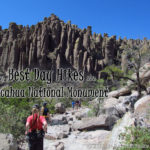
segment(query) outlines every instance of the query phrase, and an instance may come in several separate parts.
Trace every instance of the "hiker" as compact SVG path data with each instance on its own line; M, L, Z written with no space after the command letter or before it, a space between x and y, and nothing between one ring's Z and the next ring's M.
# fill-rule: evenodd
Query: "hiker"
M26 125L26 133L25 131L26 137L28 142L29 150L43 150L43 140L45 133L46 131L47 133L47 123L44 117L42 116L40 116L39 105L38 106L37 104L32 107L32 115L31 115L27 118Z
M47 107L47 102L45 102L44 101L43 106L41 109L41 115L44 116L47 121L51 120L50 119L49 109Z
M81 108L81 100L79 100L79 108Z
M72 107L74 111L75 104L74 100L73 102L72 100Z
M79 107L79 100L76 100L75 105L77 110Z

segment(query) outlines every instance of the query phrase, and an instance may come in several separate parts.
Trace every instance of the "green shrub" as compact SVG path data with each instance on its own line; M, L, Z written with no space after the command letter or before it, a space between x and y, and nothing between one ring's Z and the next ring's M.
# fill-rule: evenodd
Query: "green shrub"
M147 128L135 127L130 127L126 128L126 129L125 133L120 134L120 138L125 142L123 142L121 147L116 149L119 150L150 150L150 132Z
M70 98L63 97L65 98L60 98L59 101L60 102L64 104L66 108L69 107L71 107L72 99Z
M42 100L41 98L27 98L29 97L21 98L12 98L2 97L4 98L0 98L0 133L9 133L13 135L17 140L18 141L20 141L22 137L25 133L25 125L27 117L31 114L31 109L33 105L33 104L38 103L36 104L41 104ZM43 83L41 81L33 82L35 81L31 81L29 82L26 81L22 82L18 82L10 83L10 86L15 89L24 89L24 90L28 89L28 86L33 86L38 87L43 86ZM5 89L9 89L11 87L5 87ZM31 74L31 78L32 76L34 74Z
M89 107L89 101L87 100L82 100L81 103L82 106L85 106Z

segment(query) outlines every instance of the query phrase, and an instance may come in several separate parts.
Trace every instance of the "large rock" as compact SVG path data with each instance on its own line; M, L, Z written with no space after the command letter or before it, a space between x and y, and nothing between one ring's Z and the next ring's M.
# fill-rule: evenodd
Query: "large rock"
M54 115L56 116L52 117L51 121L51 125L60 125L67 124L68 123L67 118L67 116L63 115Z
M73 124L73 130L81 130L79 131L88 130L103 129L105 129L110 130L115 123L118 118L117 118L114 116L101 115L101 116L93 118L85 118L81 120L83 121Z
M114 106L119 103L119 99L112 97L109 98L104 100L103 107L105 109L109 108L110 107Z
M146 95L148 96L145 96L140 99L135 103L134 108L134 112L140 114L140 115L146 113L144 114L148 113L150 106L150 95Z
M131 90L127 87L124 87L118 90L114 91L113 91L109 93L108 92L108 97L112 97L117 98L121 96L130 95L131 94Z
M118 120L112 131L110 135L105 141L103 146L104 150L106 149L107 150L112 150L116 148L121 146L122 142L122 139L120 139L120 134L125 132L126 127L133 126L134 124L134 118L132 118L132 114L129 112L127 113L126 113L122 119Z
M59 103L58 102L55 106L55 109L56 113L62 113L60 114L65 113L66 109L64 105L65 104Z
M53 140L67 138L70 133L70 126L68 125L58 125L56 126L48 126L48 128L47 132L45 136L46 139Z
M82 120L80 119L88 117L88 114L90 110L89 108L85 108L87 109L82 109L77 111L76 113L75 111L75 118L79 120Z
M18 146L16 141L13 137L13 136L9 134L10 135L2 134L0 132L0 150L18 150Z
M107 115L112 116L112 115L117 117L120 118L126 113L126 107L124 103L123 104L123 99L118 99L111 97L109 98L104 101L102 109L101 109L99 114L103 113Z
M134 106L134 116L135 120L134 125L136 126L145 127L150 129L150 119L149 115L150 103L150 95L147 95L143 97L136 102Z
M115 106L111 107L110 107L106 109L105 107L105 109L103 108L102 112L106 114L106 115L113 116L118 117L116 118L121 118L126 112L126 107L122 104L121 103Z

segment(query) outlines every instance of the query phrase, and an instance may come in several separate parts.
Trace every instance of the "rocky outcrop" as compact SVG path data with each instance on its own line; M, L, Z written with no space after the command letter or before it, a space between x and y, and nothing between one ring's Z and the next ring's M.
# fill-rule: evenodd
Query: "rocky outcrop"
M112 64L117 64L122 62L124 69L124 59L121 60L121 54L124 49L126 45L133 47L137 45L143 45L143 48L146 44L147 49L150 45L150 41L146 40L144 42L140 40L136 40L116 39L116 36L108 37L107 33L103 35L97 33L92 34L92 29L89 25L86 29L81 30L75 25L71 25L71 22L65 23L53 14L48 18L44 18L44 21L31 26L32 27L19 25L15 23L10 23L9 28L4 30L0 29L0 65L2 70L6 71L10 68L19 69L31 68L36 67L49 70L50 69L56 70L58 68L62 67L66 67L78 70L83 70L87 73L100 77L101 76L100 71L106 66Z
M105 149L112 150L116 148L119 148L121 145L123 143L121 137L120 139L120 134L126 132L126 127L132 126L134 123L134 118L132 118L132 116L130 112L129 112L127 113L126 113L122 119L118 120L117 124L115 125L109 137L105 140L105 144L104 145Z

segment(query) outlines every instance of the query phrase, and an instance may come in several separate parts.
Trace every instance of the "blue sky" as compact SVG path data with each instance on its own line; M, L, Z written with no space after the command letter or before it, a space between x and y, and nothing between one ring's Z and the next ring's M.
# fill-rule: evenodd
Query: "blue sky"
M92 31L98 33L107 33L111 36L114 35L121 36L122 38L126 36L128 38L138 39L138 38L142 39L146 36L150 40L150 0L0 0L0 24L3 29L8 27L10 22L15 22L18 24L28 25L27 24L31 25L43 20L44 17L49 17L51 13L56 14L60 19L66 21L71 20L72 24L76 24L80 28L85 28L89 25L92 26Z

